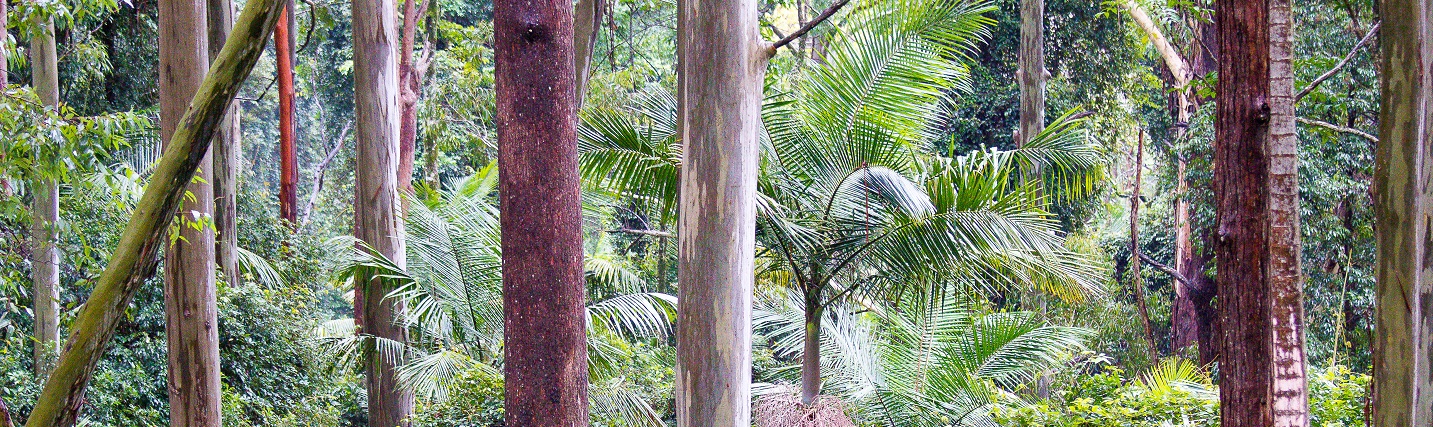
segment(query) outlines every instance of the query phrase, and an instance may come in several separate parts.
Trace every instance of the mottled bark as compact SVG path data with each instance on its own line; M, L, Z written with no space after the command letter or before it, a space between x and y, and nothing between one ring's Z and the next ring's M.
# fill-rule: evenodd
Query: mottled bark
M220 426L221 396L217 323L217 291L215 281L215 250L214 229L210 222L213 210L212 169L201 166L195 175L198 179L188 185L188 195L180 207L178 239L171 241L166 249L164 286L168 359L168 392L171 426L199 427ZM168 144L201 84L209 66L209 48L207 22L207 2L199 0L161 0L159 4L160 136ZM206 152L200 164L211 165L210 154Z
M678 267L679 287L676 389L677 422L680 427L740 427L750 426L751 326L755 233L755 207L761 91L767 59L776 49L758 40L756 0L691 0L678 3L679 123L685 157L682 165L678 229Z
M1297 181L1297 139L1294 133L1291 6L1288 0L1241 2L1222 0L1217 5L1221 57L1216 118L1215 168L1219 239L1217 243L1220 305L1223 331L1221 362L1221 411L1223 426L1308 426L1303 331Z
M508 426L584 426L588 424L587 395L588 382L580 186L577 158L573 10L570 0L501 0L494 4L496 119L499 142L499 185L503 260L505 415Z
M1380 72L1382 84L1380 137L1383 142L1377 145L1375 179L1375 213L1378 226L1378 264L1376 280L1376 335L1374 353L1373 425L1384 427L1433 426L1433 263L1432 211L1433 203L1433 151L1428 142L1433 139L1433 55L1433 0L1380 0L1383 17Z
M398 182L399 146L399 84L397 66L399 44L395 3L385 0L352 0L354 49L356 165L355 236L400 266L405 263L404 231ZM407 426L413 405L413 393L400 388L397 382L396 361L382 356L376 349L376 342L370 341L365 351L367 380L369 425L375 427ZM393 290L390 282L362 274L354 280L358 287L356 309L362 333L399 342L407 342L406 330L395 322L403 308L398 300L385 298Z
M1045 65L1044 42L1044 0L1021 0L1020 17L1021 21L1017 76L1020 89L1019 124L1016 145L1022 147L1031 141L1045 128L1045 91L1048 75Z
M196 171L204 162L213 135L220 126L223 115L263 50L265 40L278 12L279 0L249 0L229 39L169 141L164 154L150 175L150 180L121 236L106 268L97 281L93 291L72 325L72 333L27 420L27 427L66 427L74 424L84 401L84 391L135 290L154 274L157 268L159 252L167 242L168 229L184 199L184 194Z
M280 139L279 143L280 155L280 181L279 196L280 216L292 227L297 227L297 182L298 176L295 140L294 109L295 94L294 89L292 31L291 32L292 5L285 5L285 12L280 17L274 32L276 67L276 77L278 88L279 114L278 120Z
M35 341L33 371L38 376L43 376L52 366L59 339L58 303L59 293L59 272L60 254L57 245L58 236L55 227L58 222L59 200L58 181L42 178L32 182L32 240L31 261L32 267ZM52 21L39 23L40 31L32 40L31 47L32 82L35 92L47 108L59 108L58 74L55 35L55 27Z
M229 107L212 142L212 182L214 202L214 220L216 239L216 262L227 284L236 285L241 284L237 261L238 239L236 226L239 168L242 163L239 103L234 101ZM233 0L207 0L208 53L211 61L217 58L233 27L234 13Z

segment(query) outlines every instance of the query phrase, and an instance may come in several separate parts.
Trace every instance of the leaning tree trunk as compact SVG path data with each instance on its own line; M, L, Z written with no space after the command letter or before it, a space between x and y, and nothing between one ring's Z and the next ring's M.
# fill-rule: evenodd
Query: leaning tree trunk
M1377 331L1374 362L1373 423L1379 426L1400 427L1433 425L1433 351L1433 274L1426 260L1433 255L1433 244L1427 237L1431 231L1429 207L1433 202L1433 187L1428 184L1433 175L1433 151L1428 144L1433 138L1433 55L1433 0L1383 0L1379 2L1384 18L1380 37L1382 88L1380 131L1381 143L1377 144L1375 180L1376 198L1375 210L1378 227L1378 266L1376 286Z
M495 78L499 148L499 184L503 260L505 415L508 426L587 426L587 356L580 188L577 158L573 15L571 0L503 0L494 3Z
M186 188L205 159L212 136L220 126L224 113L264 49L264 43L278 13L279 0L249 0L232 34L168 143L164 155L156 166L108 264L73 324L71 336L27 419L26 427L67 427L73 425L84 402L84 391L119 322L123 317L135 290L153 275L158 265L158 253L168 240L168 229L184 200Z
M676 389L677 420L679 426L750 426L751 326L756 211L755 207L761 91L768 56L760 53L756 0L689 0L678 3L679 121L685 156L682 165L678 233L679 244L678 265L679 288Z
M1015 142L1018 147L1022 147L1034 139L1044 128L1044 122L1046 75L1045 58L1043 45L1044 21L1044 0L1021 0L1020 16L1021 20L1017 75L1020 89L1020 110L1018 135Z
M398 33L396 27L395 2L383 0L352 0L353 17L356 138L357 155L355 215L355 236L401 267L405 261L404 234L397 173L399 158L399 94L397 64ZM413 393L398 386L397 361L382 356L377 350L377 341L370 340L365 350L366 362L369 425L376 427L407 426L413 405ZM398 301L386 297L393 289L390 281L374 277L370 272L354 279L358 287L356 309L362 332L378 338L404 343L407 338L406 329L395 323L403 307Z
M187 189L188 194L182 204L178 239L168 244L165 262L165 293L166 335L168 346L168 390L171 426L221 426L221 392L218 343L214 229L204 222L213 214L212 168L200 167ZM168 144L201 84L209 65L209 48L207 24L207 2L200 0L160 0L159 5L160 56L160 120L161 136ZM206 151L200 165L211 165L210 154Z
M59 296L59 271L60 255L57 245L58 236L55 227L58 223L59 203L58 183L52 178L39 178L34 181L32 187L32 262L35 342L33 371L37 377L42 377L52 367L59 340L58 302ZM57 108L59 104L58 71L55 38L55 27L51 19L39 24L39 33L33 38L31 47L32 79L35 91L43 104L50 108Z
M233 102L228 108L212 143L214 214L214 222L216 238L216 261L225 282L232 286L240 285L240 276L237 263L237 194L239 169L241 158L239 119L239 103ZM234 0L207 0L208 48L210 61L216 60L233 26Z
M1291 6L1289 0L1242 2L1221 0L1217 7L1221 54L1216 121L1215 169L1219 171L1215 187L1220 236L1217 244L1220 305L1223 329L1221 363L1221 414L1224 427L1308 426L1303 338L1297 179L1297 140L1294 128Z

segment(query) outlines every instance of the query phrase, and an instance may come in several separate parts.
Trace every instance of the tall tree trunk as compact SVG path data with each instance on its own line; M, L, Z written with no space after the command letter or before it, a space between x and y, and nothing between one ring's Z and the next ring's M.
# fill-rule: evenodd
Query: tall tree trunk
M240 285L240 276L237 263L238 238L236 225L237 217L237 197L239 170L242 161L240 144L239 103L233 102L228 108L212 143L214 210L214 221L216 236L216 262L226 282L231 285ZM207 0L208 36L209 57L212 62L217 58L233 27L234 13L233 0Z
M1138 219L1141 200L1144 145L1145 133L1140 130L1134 166L1135 177L1130 195L1130 211L1129 216L1130 238L1130 269L1132 289L1144 330L1148 353L1151 361L1157 363L1159 358L1158 344L1149 313L1146 301L1146 293L1143 282L1140 256Z
M676 389L677 425L684 427L750 426L751 326L755 232L755 207L761 91L767 60L775 49L759 49L756 0L689 0L678 3L678 88L679 120L685 156L682 166L678 231L678 273L679 287Z
M398 32L396 26L396 10L393 2L384 0L352 0L354 57L357 175L355 209L355 236L400 266L405 264L404 228L402 217L397 170L399 162L399 91L397 65ZM407 426L413 403L413 393L398 387L395 361L377 353L376 342L370 341L366 353L369 425L376 427ZM386 298L392 290L391 282L363 274L355 282L359 286L356 318L360 321L362 332L383 339L406 343L406 329L394 323L403 308L397 300Z
M26 427L68 427L74 424L84 401L84 391L119 322L124 315L134 291L153 275L158 265L158 253L167 241L169 227L184 201L186 188L199 168L203 165L213 135L220 126L223 115L263 50L265 40L277 14L278 0L249 0L230 38L168 143L164 155L157 164L108 264L72 326L72 332L54 370L49 376L27 420Z
M1019 128L1015 145L1022 147L1034 139L1044 128L1045 92L1047 76L1043 43L1044 23L1044 0L1021 0L1020 16L1021 20L1017 75L1019 80L1020 94L1020 109Z
M429 4L429 0L404 0L403 21L399 50L400 57L398 62L400 89L399 97L401 108L400 116L398 181L401 191L410 192L413 188L412 179L415 159L417 122L416 111L417 102L421 93L421 87L426 73L430 49L425 49L423 58L415 59L417 27L421 24ZM431 177L435 171L429 170L428 173ZM435 154L430 148L429 155Z
M281 15L274 31L276 66L276 78L278 82L280 153L281 172L279 193L280 215L291 227L297 227L297 165L295 139L294 112L295 91L294 86L292 33L291 29L292 5L285 5L285 12Z
M1217 6L1221 56L1216 125L1215 169L1219 171L1216 193L1219 221L1218 263L1220 306L1223 329L1220 373L1223 426L1308 426L1303 330L1297 180L1297 138L1293 129L1292 21L1290 0L1243 2L1221 0Z
M1380 132L1381 143L1377 144L1375 180L1376 198L1375 210L1378 227L1378 269L1376 279L1376 337L1374 364L1373 425L1389 427L1427 426L1433 423L1433 271L1427 260L1433 255L1429 206L1433 204L1433 187L1428 183L1433 176L1433 151L1428 144L1433 135L1433 0L1383 0L1378 3L1384 19L1380 36L1382 89Z
M606 4L604 0L577 0L574 9L574 63L576 75L575 86L575 97L576 105L579 112L584 102L591 74L591 65L598 38L599 30Z
M59 203L58 181L43 177L32 184L32 262L35 341L34 355L34 373L41 377L51 369L59 340L58 304L59 292L59 271L60 255L57 245L58 236L55 227L58 223ZM54 23L50 20L39 24L41 31L33 38L31 47L32 79L35 91L43 104L51 108L59 108L58 73Z
M220 426L220 383L215 275L215 250L214 229L207 222L213 212L212 168L201 168L196 173L197 181L189 184L187 192L193 195L183 202L180 219L197 225L181 224L178 238L167 247L165 266L165 293L166 335L168 343L168 390L171 426ZM161 135L168 144L201 84L209 65L207 17L207 2L199 0L160 0L159 5L160 59L160 119ZM200 165L211 165L210 154L206 151Z
M577 158L573 10L571 0L501 0L494 4L496 119L499 141L499 186L502 234L504 327L505 418L508 426L584 426L588 424L587 395L588 380L580 186Z

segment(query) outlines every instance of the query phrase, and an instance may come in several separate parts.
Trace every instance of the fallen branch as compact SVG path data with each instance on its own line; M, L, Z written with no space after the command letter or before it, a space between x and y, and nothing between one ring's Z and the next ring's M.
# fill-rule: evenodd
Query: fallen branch
M169 228L182 203L186 187L192 180L230 103L263 51L268 37L275 25L284 2L279 0L251 0L246 4L222 50L215 60L169 143L128 223L108 264L73 324L71 336L27 420L26 427L68 427L74 424L84 401L83 394L134 293L157 269L159 252L168 242Z
M849 2L849 0L839 0L832 4L824 11L812 20L804 24L797 30L791 34L782 38L767 48L767 57L775 56L776 52L782 47L787 45L808 33L818 25L828 19Z
M1352 59L1362 48L1368 44L1378 32L1381 26L1381 22L1376 22L1366 35L1331 69L1321 75L1311 82L1295 96L1295 102L1297 102L1309 94L1325 81L1335 75L1350 63Z
M1379 143L1379 138L1373 135L1353 128L1341 126L1327 122L1300 117L1296 117L1297 122L1324 128L1335 131L1358 136L1375 143Z

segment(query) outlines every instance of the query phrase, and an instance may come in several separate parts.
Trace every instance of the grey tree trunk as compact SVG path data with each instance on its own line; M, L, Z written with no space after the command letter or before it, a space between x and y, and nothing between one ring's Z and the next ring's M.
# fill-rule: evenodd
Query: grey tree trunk
M400 112L397 61L398 35L394 2L381 0L352 0L354 59L357 168L355 211L355 236L400 266L405 262L404 232L398 182ZM413 394L398 386L395 361L381 356L371 340L366 355L369 425L376 427L407 426L413 405ZM385 297L393 290L388 281L378 280L368 275L361 275L354 280L359 286L356 307L361 332L397 342L406 342L406 330L394 323L403 308L399 302Z
M496 118L499 140L499 186L502 232L504 329L505 417L508 426L587 426L587 358L580 180L577 158L573 7L571 0L502 0L494 3Z
M1292 60L1292 21L1290 1L1242 2L1223 0L1217 4L1221 59L1216 124L1215 170L1220 170L1215 187L1220 237L1217 244L1220 305L1223 330L1221 360L1221 417L1225 427L1266 426L1308 426L1304 347L1297 181L1297 138L1295 132Z
M216 262L227 284L240 285L240 275L237 264L237 198L239 167L242 163L239 103L235 102L229 106L212 143L213 169L212 185L214 197L214 217L216 240ZM210 60L214 60L222 49L233 26L234 10L233 0L207 0L208 46Z
M225 111L262 52L267 35L275 20L279 4L276 0L250 0L236 24L234 37L229 40L171 138L163 156L156 166L107 266L96 282L95 288L73 323L72 332L55 368L49 376L26 422L26 427L66 427L74 424L85 401L84 391L135 290L154 274L158 265L158 253L168 238L167 231L184 199L185 188L202 165L212 137Z
M1023 146L1035 138L1044 128L1045 93L1046 83L1048 79L1043 46L1044 0L1021 0L1020 16L1021 20L1020 44L1018 54L1018 68L1017 73L1020 90L1020 113L1018 134L1016 142L1017 146Z
M58 236L54 227L58 223L59 205L58 183L51 179L39 179L32 184L32 262L35 341L34 354L34 373L38 376L44 376L52 366L59 341L58 307L60 254L56 244ZM31 46L32 78L35 91L43 104L49 107L59 107L58 71L55 38L55 26L51 20L40 24L40 34L33 38Z
M1376 320L1377 328L1374 363L1373 424L1386 427L1433 426L1433 347L1433 268L1426 261L1433 253L1433 243L1429 239L1433 186L1428 185L1433 175L1433 151L1428 144L1433 138L1433 54L1433 0L1383 0L1379 2L1383 17L1381 47L1382 103L1374 187L1376 191L1375 211L1378 228L1378 267L1376 285Z
M678 258L679 286L676 389L677 422L680 427L745 427L750 425L751 329L755 228L755 204L762 82L768 57L765 42L758 40L756 0L689 0L678 3L679 120L685 156L682 164L678 230L679 250Z
M586 94L591 74L591 65L605 8L605 0L577 0L574 9L574 66L576 75L575 84L575 97L576 107L580 111Z
M179 238L166 247L165 282L166 337L168 344L168 393L170 404L170 425L178 427L216 427L221 425L220 400L222 392L220 382L215 274L215 251L214 228L208 224L213 212L212 168L201 168L195 174L200 179L189 184L187 190L193 196L183 201L178 220L198 225L180 224ZM209 48L207 22L207 2L199 0L160 0L159 5L160 126L162 139L168 144L201 84L209 65ZM200 165L211 165L210 155L206 153Z

